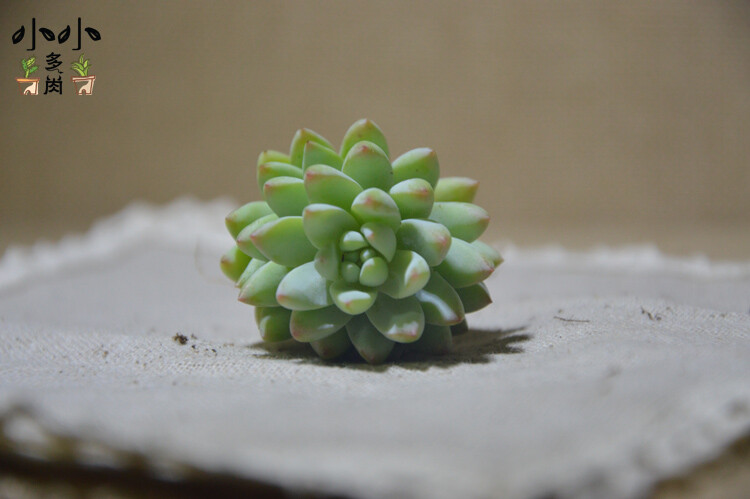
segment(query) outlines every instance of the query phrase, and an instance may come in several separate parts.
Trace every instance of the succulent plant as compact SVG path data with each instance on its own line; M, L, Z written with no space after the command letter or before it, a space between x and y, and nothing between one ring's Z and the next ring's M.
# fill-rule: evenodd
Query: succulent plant
M33 56L28 59L21 59L21 65L25 75L24 78L28 78L33 73L38 70L38 66L34 65L36 59Z
M75 71L82 77L88 77L88 72L90 68L89 59L85 59L83 53L78 60L79 61L75 61L71 64L71 68Z
M221 258L221 270L240 287L239 301L255 306L255 317L263 340L272 342L290 339L307 343L324 359L335 359L352 347L369 363L383 363L398 342L431 355L449 352L453 335L468 330L464 316L492 302L483 282L503 260L493 248L477 240L490 222L486 211L472 203L479 183L464 177L440 178L437 154L429 148L414 148L390 162L387 141L378 126L370 120L359 120L348 129L338 151L322 136L306 128L295 133L289 154L271 150L261 152L257 164L257 182L265 200L248 203L226 216L226 225L236 244Z

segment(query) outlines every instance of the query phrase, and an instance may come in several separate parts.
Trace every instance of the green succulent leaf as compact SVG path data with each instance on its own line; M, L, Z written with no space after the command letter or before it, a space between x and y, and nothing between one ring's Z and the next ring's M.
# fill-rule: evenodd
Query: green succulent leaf
M364 236L358 231L353 230L343 233L339 241L339 247L342 252L350 252L359 250L367 247L368 243Z
M410 349L422 353L433 355L444 355L450 352L452 348L452 335L450 326L445 326L430 324L426 324L423 334L418 341L410 345Z
M271 214L272 210L265 201L255 201L246 204L235 210L225 217L225 223L228 230L232 237L236 239L240 232L251 223L264 216Z
M247 304L262 307L271 307L279 305L276 298L276 291L283 278L289 273L290 269L274 262L267 262L253 273L241 288L238 299L240 301Z
M340 310L335 305L320 309L303 311L299 310L292 311L291 315L290 328L292 336L298 341L305 342L317 341L329 336L342 328L349 322L352 316Z
M385 152L373 142L363 141L354 145L346 156L343 162L342 171L360 184L360 186L366 189L372 187L387 191L393 186L393 174L390 162Z
M367 311L374 303L378 295L377 290L357 284L349 284L342 280L331 284L329 291L332 299L334 303L341 311L351 315L358 315Z
M376 329L366 317L360 315L352 318L346 327L349 339L357 351L364 360L371 364L379 364L384 362L393 349L395 343L389 340Z
M261 152L257 160L257 166L267 163L273 162L284 163L289 163L290 161L289 155L279 151L273 150L266 150Z
M495 267L499 266L503 261L503 259L497 250L491 246L479 240L476 240L471 243L487 260L492 262Z
M387 193L377 188L370 188L361 192L353 201L351 205L351 212L360 223L374 222L383 224L389 226L392 230L397 231L401 223L401 219L398 207Z
M79 62L81 63L85 62L84 61L85 54L81 54L81 56L79 58Z
M314 165L307 168L304 175L305 188L309 199L311 203L323 203L337 206L348 211L355 198L362 192L361 186L347 175L340 171L332 167L324 165Z
M268 259L256 247L250 236L258 229L269 223L276 221L279 217L274 213L271 214L263 216L252 222L242 229L237 236L236 241L239 248L246 254L254 258L258 258L264 260Z
M439 165L436 153L432 149L426 148L417 148L403 154L392 162L395 183L399 183L405 180L413 178L420 178L426 180L434 190L436 186L439 178Z
M308 201L303 181L299 178L282 176L271 179L265 183L263 190L264 198L273 211L280 217L291 216L300 216L304 208L308 205Z
M298 178L302 178L303 174L301 169L291 164L278 162L270 162L259 165L257 168L257 176L258 188L262 193L265 183L273 178L284 176Z
M424 314L418 300L412 296L401 299L395 299L380 293L375 302L366 313L367 317L374 327L389 340L401 343L410 343L418 340L424 329Z
M308 205L303 211L302 215L303 219L303 227L306 235L310 242L317 248L321 249L333 244L338 244L342 234L347 231L356 230L359 225L352 215L340 207L327 204L318 203Z
M289 267L295 267L307 262L311 262L316 255L316 248L308 241L303 228L303 221L301 216L286 216L266 224L253 232L250 236L252 243L267 259Z
M339 270L341 263L341 252L337 243L332 243L317 251L314 261L315 268L321 276L330 281L336 281L341 277Z
M27 63L28 65L28 61L26 59L22 59L21 62L23 70L26 71L28 68Z
M455 288L461 288L473 285L484 280L491 275L494 269L492 262L488 261L472 244L460 239L454 238L447 254L442 263L436 267L437 271Z
M356 263L349 261L343 261L340 267L340 271L342 278L346 283L351 284L355 284L359 282L360 268Z
M375 287L382 285L387 279L389 272L388 264L382 257L374 257L364 261L361 267L359 278L359 283L364 286Z
M392 187L390 191L390 195L398 207L401 215L402 219L415 218L427 218L432 210L434 199L434 195L432 187L426 180L419 178L412 178L400 182Z
M302 165L302 169L305 170L309 167L314 165L321 164L333 167L334 168L340 170L342 166L342 159L334 150L329 148L326 146L316 142L310 141L305 145Z
M450 232L452 236L470 242L478 238L485 230L489 223L489 216L485 210L471 203L457 202L435 202L431 213L429 219L445 226Z
M360 229L361 233L369 245L376 250L389 262L393 259L396 250L397 242L395 234L391 227L381 223L373 222L367 222L362 225Z
M290 163L301 168L304 155L304 149L306 144L311 141L318 143L331 149L335 149L325 138L313 131L305 128L302 128L295 133L290 148Z
M343 328L333 334L320 340L310 342L310 345L319 357L325 360L329 360L337 358L346 353L352 345L346 330L347 329Z
M421 255L427 262L429 266L433 267L439 265L444 259L448 252L452 242L450 232L441 224L425 220L415 219L408 219L403 221L399 230L396 235L397 244L400 249L405 249L414 251Z
M329 295L327 282L315 269L314 262L308 262L291 270L281 282L277 290L276 298L280 305L291 310L314 310L326 307L334 303Z
M30 76L33 73L38 70L38 67L36 66L32 66L34 67L29 68L28 72Z
M290 321L291 311L278 306L276 307L255 307L255 319L262 339L267 342L277 342L287 340L291 338L290 327Z
M237 246L232 246L221 258L220 263L220 267L223 273L230 279L236 282L240 277L250 262L250 257L241 251Z
M417 292L415 296L419 301L425 316L425 323L446 326L454 325L464 320L465 314L465 309L457 291L442 277L437 272L433 272L428 282L423 289Z
M435 190L435 201L442 202L461 202L472 203L476 194L479 184L477 181L467 177L445 177L438 180Z
M482 282L467 287L456 289L456 291L462 303L466 313L471 313L481 309L492 303L489 291L484 283Z
M241 275L237 280L236 285L238 288L242 288L252 275L261 267L267 262L265 260L257 258L252 258Z
M380 286L379 290L384 293L393 298L401 298L410 297L425 286L430 278L430 268L426 261L420 255L415 252L407 250L397 250L393 259L390 263L388 276L385 282Z
M383 133L375 123L367 119L361 119L356 122L348 129L343 138L340 150L341 157L346 157L350 150L358 143L362 141L368 141L377 145L385 154L388 158L389 152L387 142Z

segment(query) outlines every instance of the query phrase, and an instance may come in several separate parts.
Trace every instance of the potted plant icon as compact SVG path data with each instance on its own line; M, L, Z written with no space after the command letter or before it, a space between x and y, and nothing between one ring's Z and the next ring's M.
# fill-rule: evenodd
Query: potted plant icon
M28 59L22 59L21 63L24 74L24 78L16 78L22 95L38 95L39 82L39 78L28 78L31 74L38 70L38 67L34 65L35 61L35 57L32 56Z
M92 95L94 83L96 77L93 75L89 76L88 71L90 68L89 60L84 58L83 53L77 61L72 63L71 68L81 76L71 78L76 87L77 95Z

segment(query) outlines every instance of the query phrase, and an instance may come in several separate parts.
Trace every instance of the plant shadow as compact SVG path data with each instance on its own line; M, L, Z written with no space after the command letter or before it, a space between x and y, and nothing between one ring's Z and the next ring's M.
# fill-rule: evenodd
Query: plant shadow
M532 336L523 332L529 327L525 325L506 329L492 329L470 328L467 332L453 337L453 348L449 353L439 356L409 350L406 345L398 344L385 363L378 365L368 365L352 347L344 356L332 361L321 360L308 345L291 340L278 343L257 342L247 347L259 351L254 357L293 361L297 363L332 367L356 369L374 372L384 372L393 367L399 367L411 370L425 371L431 368L448 368L462 364L483 364L491 362L495 355L523 354L523 349L519 344L530 340Z

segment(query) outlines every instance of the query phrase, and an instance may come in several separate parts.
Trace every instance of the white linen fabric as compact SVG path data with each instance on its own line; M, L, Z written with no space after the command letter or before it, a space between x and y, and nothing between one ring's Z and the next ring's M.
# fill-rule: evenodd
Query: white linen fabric
M116 468L124 465L118 456L143 456L148 466L179 478L179 469L194 469L275 483L289 490L347 494L359 497L537 497L552 493L564 497L632 497L643 493L657 480L709 459L750 428L750 262L719 263L700 258L674 260L645 247L570 253L561 249L527 250L509 246L499 247L506 260L488 281L495 303L469 317L471 332L455 338L454 353L439 359L405 356L397 362L373 367L360 362L325 363L303 345L263 346L253 319L252 308L235 301L237 290L218 272L218 257L232 242L223 227L223 218L233 206L225 199L209 203L181 200L161 209L137 204L97 224L84 236L7 252L0 261L0 420L4 445L15 454L49 460L64 459Z

